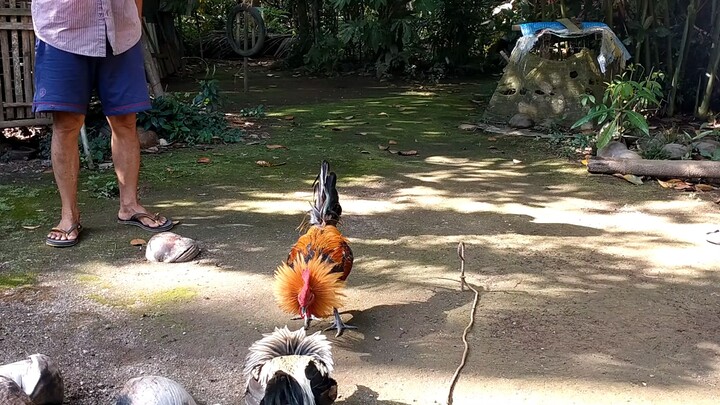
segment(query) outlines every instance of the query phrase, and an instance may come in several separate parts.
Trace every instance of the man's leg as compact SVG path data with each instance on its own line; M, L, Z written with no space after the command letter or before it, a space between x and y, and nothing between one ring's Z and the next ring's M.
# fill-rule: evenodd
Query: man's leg
M79 212L77 198L79 167L79 156L78 141L79 133L84 121L84 114L65 112L53 112L53 131L51 143L51 158L54 175L61 199L61 219L56 229L68 230L79 223ZM68 234L62 232L50 231L48 238L56 240L72 240L78 238L78 230L76 229Z
M137 191L138 187L140 163L140 146L136 131L136 113L111 116L107 116L112 132L111 144L113 161L118 180L120 195L120 208L117 217L122 220L128 220L136 213L147 213L146 209L140 205ZM149 217L140 217L140 221L148 227L157 227L163 225L168 219L161 217L154 220Z

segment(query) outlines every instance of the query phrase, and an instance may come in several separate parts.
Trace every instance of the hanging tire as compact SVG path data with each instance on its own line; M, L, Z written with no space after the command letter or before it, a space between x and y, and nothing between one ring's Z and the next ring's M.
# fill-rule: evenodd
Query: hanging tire
M238 54L245 57L250 57L259 53L263 48L267 33L263 18L258 8L245 5L246 4L239 4L230 10L226 23L226 33L232 49ZM234 34L236 26L235 23L238 19L244 18L244 13L249 13L251 22L255 23L255 29L251 31L251 38L249 39L251 47L245 50L244 37L237 38ZM254 44L251 42L254 38Z

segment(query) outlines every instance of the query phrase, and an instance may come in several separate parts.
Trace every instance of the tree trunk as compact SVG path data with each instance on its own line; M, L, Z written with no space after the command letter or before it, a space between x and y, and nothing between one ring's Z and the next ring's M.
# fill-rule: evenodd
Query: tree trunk
M648 176L658 178L680 178L693 179L697 178L710 179L720 179L720 162L712 161L676 160L618 159L600 158L591 158L588 163L588 172L592 173L609 174L621 173L622 174L631 174L639 176Z
M709 115L711 97L716 80L718 68L720 67L720 16L714 14L715 17L713 25L712 36L713 47L708 61L708 65L706 71L707 80L703 96L702 101L696 112L696 116L699 118L705 118ZM714 0L712 6L713 13L717 12L717 6L718 0Z
M672 77L674 73L673 56L673 42L672 35L668 34L666 38L666 71L668 76ZM674 9L674 3L670 0L665 0L664 21L665 27L669 30L671 29L672 25L670 18L671 13L671 9Z
M668 104L668 116L673 116L676 109L676 100L677 94L680 84L681 76L685 62L685 59L689 50L689 40L694 24L697 12L697 0L690 0L688 5L684 31L680 46L678 58L671 84L671 89Z
M613 0L604 0L604 4L605 22L612 30L613 27Z

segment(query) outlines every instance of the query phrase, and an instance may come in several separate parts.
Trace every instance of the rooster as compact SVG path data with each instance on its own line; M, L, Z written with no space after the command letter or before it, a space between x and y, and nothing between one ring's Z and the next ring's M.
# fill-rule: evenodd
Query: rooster
M337 397L337 382L329 376L333 370L333 361L330 342L318 332L307 337L304 328L293 332L285 327L281 329L275 328L274 332L253 343L249 349L244 368L246 384L245 401L247 405L331 405Z
M353 255L347 240L340 232L337 227L342 212L336 187L337 178L335 173L329 171L328 161L322 161L320 172L313 185L314 198L309 215L309 227L292 248L286 261L275 270L274 293L277 302L281 309L292 314L299 315L298 319L304 319L305 330L309 328L311 320L334 315L334 323L325 330L336 329L338 338L346 329L358 329L343 322L337 308L340 306L345 282L352 269Z

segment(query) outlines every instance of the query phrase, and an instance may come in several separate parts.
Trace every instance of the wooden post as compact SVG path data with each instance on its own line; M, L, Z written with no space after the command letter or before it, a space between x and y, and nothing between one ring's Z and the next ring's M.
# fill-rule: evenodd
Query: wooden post
M147 36L144 32L141 39L144 56L144 61L145 69L152 94L156 97L160 97L164 95L164 90L163 90L159 75L158 70L149 47Z

